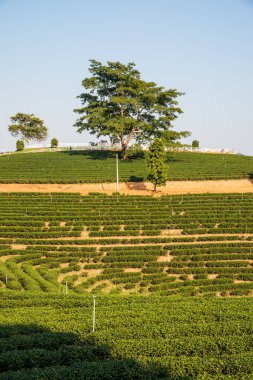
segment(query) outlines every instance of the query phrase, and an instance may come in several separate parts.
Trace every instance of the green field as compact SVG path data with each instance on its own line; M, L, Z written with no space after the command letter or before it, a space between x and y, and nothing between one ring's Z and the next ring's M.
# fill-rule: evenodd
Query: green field
M7 380L73 380L90 379L119 380L156 380L160 379L175 380L224 380L251 380L253 376L253 340L252 336L253 314L253 299L218 299L210 298L204 299L190 298L181 299L135 296L98 296L96 300L96 319L95 332L92 334L92 296L54 295L34 295L30 293L10 293L2 291L0 307L0 380Z
M82 196L75 194L1 193L0 201L0 287L9 289L60 293L67 283L70 292L80 293L97 291L103 293L130 293L155 294L163 296L175 295L250 296L253 290L252 264L253 260L253 194L214 194L167 196L158 198L139 196L108 196L101 194Z
M115 156L115 152L103 151L65 151L63 152L41 153L26 153L9 155L0 157L0 183L83 183L116 182ZM220 154L188 153L175 153L173 159L168 161L168 176L169 180L198 180L221 179L230 179L251 178L253 174L253 157L236 155ZM144 160L142 159L134 159L119 162L120 181L141 181L145 180L147 175Z
M93 194L85 196L76 193L0 193L0 380L159 380L253 380L253 270L253 194L194 194L158 197ZM96 316L95 333L92 332L92 295L96 295Z

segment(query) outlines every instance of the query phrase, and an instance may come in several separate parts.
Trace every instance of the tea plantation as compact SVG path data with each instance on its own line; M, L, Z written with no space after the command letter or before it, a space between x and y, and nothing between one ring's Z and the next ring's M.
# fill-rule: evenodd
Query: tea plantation
M33 294L26 292L14 293L2 292L0 307L0 380L63 379L108 379L113 380L144 379L165 379L169 380L204 379L221 380L226 379L249 380L253 378L252 332L253 318L253 302L251 298L223 299L205 298L189 298L175 299L166 297L120 296L97 296L97 313L95 334L91 332L92 322L92 296Z
M60 291L61 285L67 282L70 289L76 292L99 290L110 293L121 292L148 293L152 292L163 295L181 294L248 295L252 293L253 231L252 218L253 194L212 194L177 196L166 196L158 198L138 196L109 196L97 193L87 196L57 193L51 194L1 193L0 198L0 279L2 287L17 290L44 291Z
M157 198L141 196L107 195L96 193L85 196L73 193L0 193L0 380L33 379L143 379L193 380L219 379L248 380L253 379L253 251L253 194L211 194L164 196ZM95 332L92 334L92 297L95 293L97 302Z
M115 152L109 151L63 151L61 152L35 153L24 153L5 156L0 157L0 183L86 183L109 182L115 182L116 178L115 161ZM233 179L250 178L253 176L253 157L236 155L220 154L190 153L174 153L172 157L169 153L168 168L169 180ZM131 159L119 162L120 181L141 181L145 180L147 175L145 166L144 159Z

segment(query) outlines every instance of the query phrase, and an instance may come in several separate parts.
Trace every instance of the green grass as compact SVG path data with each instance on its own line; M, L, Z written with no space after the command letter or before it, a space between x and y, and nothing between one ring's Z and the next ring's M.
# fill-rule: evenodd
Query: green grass
M75 151L73 152L65 151L63 152L41 153L24 153L0 157L0 183L83 183L116 182L115 156L115 152L103 151ZM251 178L253 174L253 157L246 156L219 154L185 153L175 153L173 160L168 162L168 178L171 180L198 180ZM144 159L134 159L119 162L120 181L142 181L146 179L147 174Z
M0 380L92 380L156 380L160 379L177 380L251 380L253 375L253 342L252 335L253 313L253 299L194 299L130 296L98 296L96 300L96 318L95 333L92 333L92 295L79 296L75 295L37 295L30 293L11 293L2 290L0 309Z

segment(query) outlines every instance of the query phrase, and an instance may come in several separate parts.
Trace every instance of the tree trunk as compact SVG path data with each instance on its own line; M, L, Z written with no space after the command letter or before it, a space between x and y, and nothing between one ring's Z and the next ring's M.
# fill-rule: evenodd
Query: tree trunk
M124 161L127 157L127 153L126 152L127 146L124 142L124 144L122 144L122 157L121 157Z
M112 136L110 136L109 138L110 140L111 146L113 149L114 145L114 140Z
M124 139L123 133L120 137L122 149L122 157L121 157L123 160L127 158L127 148L132 138L136 128L134 126L131 131L127 137L125 142Z

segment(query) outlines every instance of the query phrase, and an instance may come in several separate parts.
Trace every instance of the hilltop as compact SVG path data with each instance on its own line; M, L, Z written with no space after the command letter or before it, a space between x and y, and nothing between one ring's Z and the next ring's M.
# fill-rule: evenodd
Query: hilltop
M115 182L116 178L115 159L115 152L111 151L62 151L60 152L28 153L14 154L0 157L0 183L106 183ZM172 181L189 180L242 179L253 177L253 157L239 155L178 152L174 154L168 161L168 179ZM145 181L147 174L144 159L130 159L119 162L120 182L141 182Z

